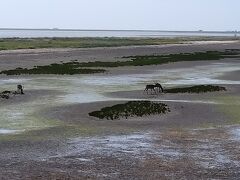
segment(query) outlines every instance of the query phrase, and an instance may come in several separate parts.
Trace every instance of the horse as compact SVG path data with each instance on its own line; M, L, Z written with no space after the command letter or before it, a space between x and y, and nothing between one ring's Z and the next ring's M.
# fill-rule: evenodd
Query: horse
M161 92L164 92L162 85L158 83L155 83L155 84L156 89L157 87L159 94L161 89Z
M150 85L146 85L146 87L144 91L145 92L146 91L148 95L148 90L151 90L151 93L153 90L156 94L155 85L149 84Z
M17 85L17 92L20 94L24 94L23 89L24 88L23 85Z
M146 87L144 91L145 92L146 90L148 94L148 90L151 90L151 92L154 91L156 95L156 89L155 88L159 89L158 90L158 92L159 94L161 89L161 92L164 92L162 85L158 83L153 84L155 85L152 84L146 85Z
M17 85L17 91L11 91L5 90L7 91L0 92L0 98L9 99L11 96L12 94L14 96L19 94L23 95L24 94L23 89L24 88L23 85Z

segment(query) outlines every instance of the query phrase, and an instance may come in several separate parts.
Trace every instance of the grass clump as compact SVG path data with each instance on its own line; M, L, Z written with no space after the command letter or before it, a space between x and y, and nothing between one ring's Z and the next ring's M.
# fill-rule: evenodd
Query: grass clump
M126 118L133 117L135 116L140 117L148 115L164 114L171 111L170 110L169 107L165 104L161 103L157 103L149 101L130 101L124 104L118 104L111 107L107 107L103 108L99 111L96 111L89 113L89 117L90 116L96 117L100 119L114 120L122 118Z
M207 85L195 85L197 86L185 87L181 88L177 88L167 89L163 91L166 93L204 93L209 92L222 91L226 91L226 88L224 87L219 86Z
M106 71L103 69L93 69L87 68L89 69L83 68L81 68L78 62L67 62L69 63L56 64L56 63L48 65L42 66L35 66L35 67L31 69L23 68L18 68L11 70L7 70L0 72L0 74L12 75L29 74L55 74L62 75L66 74L70 75L79 74L87 74L98 73L102 73Z

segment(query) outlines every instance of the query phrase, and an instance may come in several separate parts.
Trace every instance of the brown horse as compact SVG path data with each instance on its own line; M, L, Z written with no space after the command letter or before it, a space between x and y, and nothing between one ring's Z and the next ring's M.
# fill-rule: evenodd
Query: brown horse
M148 90L151 90L151 93L153 90L156 94L155 85L149 85L151 84L145 86L147 87L145 88L144 93L146 91L148 95Z
M154 91L156 95L157 92L159 93L161 92L159 91L164 92L162 85L158 83L155 83L155 85L152 84L146 85L146 87L144 91L145 92L147 92L147 95L149 90L152 92ZM156 89L157 87L158 91L156 91L155 87Z
M19 85L21 84L17 85L17 92L20 94L24 94L23 89L24 88L23 85Z

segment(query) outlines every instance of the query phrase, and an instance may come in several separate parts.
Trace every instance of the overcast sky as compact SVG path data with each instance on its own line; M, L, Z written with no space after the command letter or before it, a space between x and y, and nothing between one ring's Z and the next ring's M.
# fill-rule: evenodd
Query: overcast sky
M240 0L0 0L0 28L59 28L82 29L124 29L169 30L240 30Z

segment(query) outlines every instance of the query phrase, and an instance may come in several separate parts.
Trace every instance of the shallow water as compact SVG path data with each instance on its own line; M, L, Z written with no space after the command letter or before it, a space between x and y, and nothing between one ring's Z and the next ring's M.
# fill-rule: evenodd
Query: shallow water
M239 33L233 32L209 32L191 31L186 32L184 31L150 31L144 30L146 31L136 30L74 30L54 29L0 29L0 38L13 38L17 37L24 38L31 38L36 37L34 38L43 37L187 37L198 36L196 37L203 36L208 36L213 37L211 36L228 37L234 37L234 35Z
M4 129L0 129L0 135L3 134L14 134L19 133L24 131L23 129L22 131L16 130Z
M217 77L224 74L224 73L233 71L240 70L239 64L235 63L214 63L207 66L199 66L188 68L169 69L163 70L157 70L151 73L145 74L115 75L89 75L61 76L42 76L27 78L13 77L4 78L0 79L1 91L9 89L15 90L17 84L24 84L26 90L55 90L62 93L49 96L44 96L40 99L24 103L2 106L0 110L0 128L5 129L17 130L17 131L42 128L50 126L54 126L54 123L49 120L42 119L35 113L44 108L49 108L62 105L77 103L86 103L99 101L132 100L134 99L104 97L105 92L111 92L135 90L143 90L146 84L157 82L161 82L166 87L170 87L178 85L209 84L240 84L240 80L238 81L222 80ZM163 101L198 103L217 103L212 101L197 101L175 100L165 100ZM2 135L4 132L8 133L7 131L2 131ZM141 99L143 100L150 100L149 99Z

